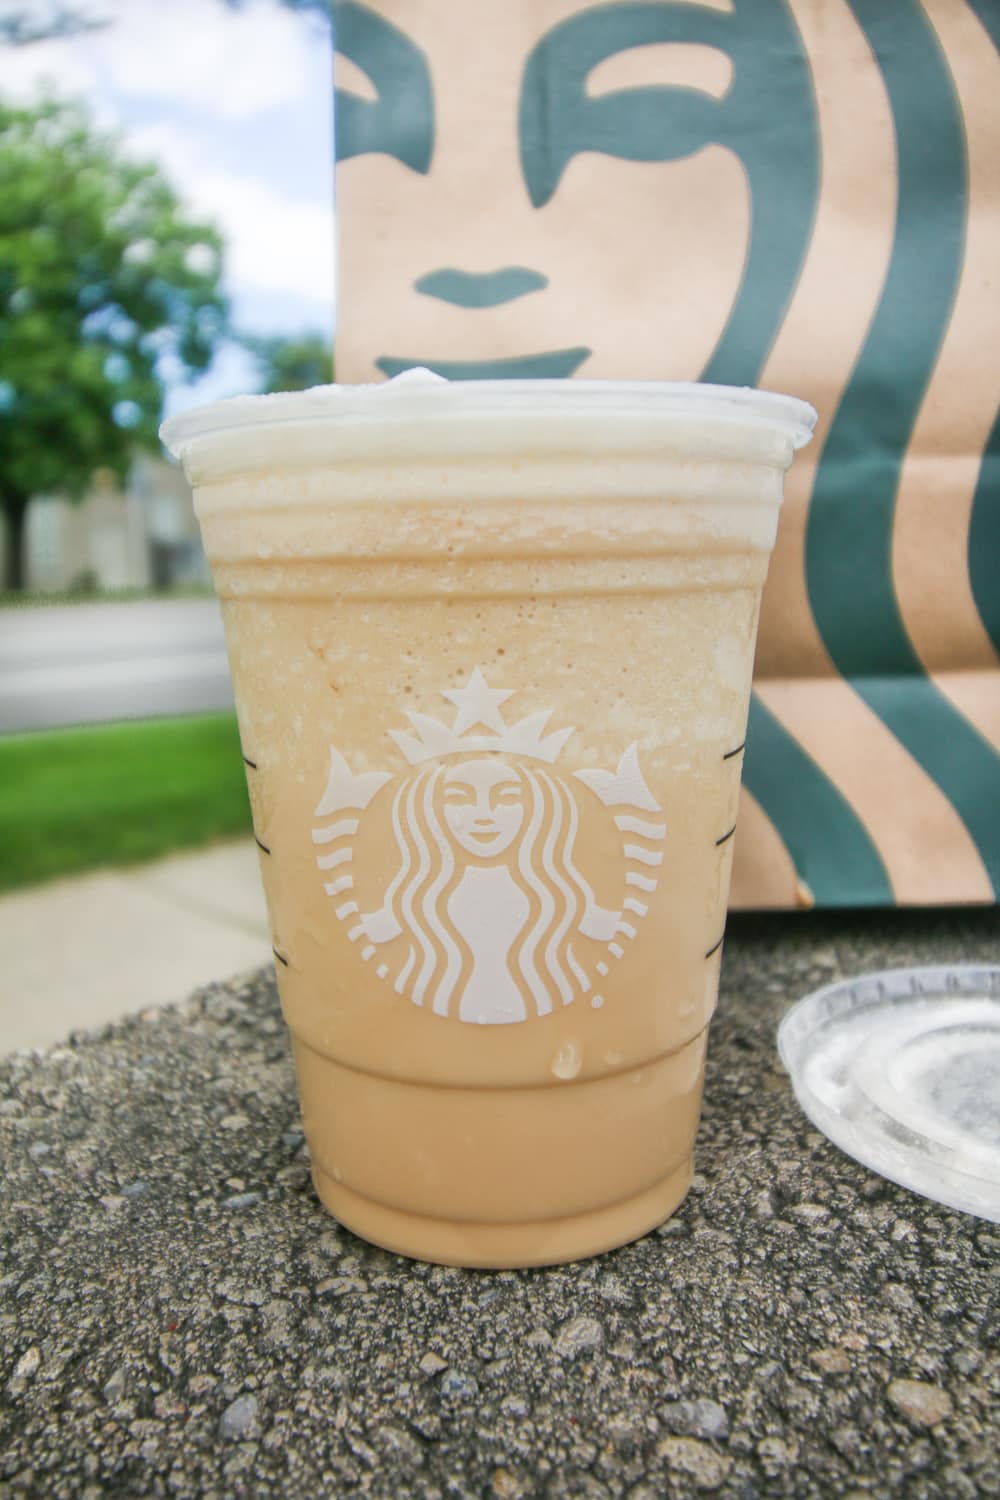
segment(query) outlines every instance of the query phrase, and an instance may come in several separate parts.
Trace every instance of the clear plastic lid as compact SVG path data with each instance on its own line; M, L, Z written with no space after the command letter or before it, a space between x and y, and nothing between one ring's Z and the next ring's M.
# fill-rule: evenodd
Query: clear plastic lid
M809 441L817 417L813 407L798 398L752 388L660 381L542 380L447 381L425 370L412 369L384 383L318 386L306 391L244 396L225 399L167 420L161 428L161 439L175 453L193 438L239 427L322 420L383 422L404 414L443 421L480 416L521 416L542 410L551 414L578 413L587 420L594 414L627 415L633 413L758 421L786 433L796 449Z
M828 986L804 998L786 1015L779 1029L778 1046L800 1104L812 1122L845 1152L888 1179L948 1206L1000 1223L1000 966L965 965L891 970Z
M795 450L809 441L817 417L813 407L796 398L748 388L651 381L541 380L448 381L419 368L380 384L320 386L307 391L231 398L168 419L159 430L162 442L183 464L192 482L265 462L293 465L305 458L321 461L410 461L435 456L592 453L641 454L672 446L691 457L770 462L786 469Z

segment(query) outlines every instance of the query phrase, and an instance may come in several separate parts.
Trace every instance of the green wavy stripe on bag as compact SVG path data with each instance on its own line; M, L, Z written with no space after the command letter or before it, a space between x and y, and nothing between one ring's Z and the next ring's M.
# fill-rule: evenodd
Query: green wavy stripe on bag
M1000 521L1000 412L984 450L970 522L968 552L970 583L979 614L996 650L1000 653ZM969 0L970 6L1000 54L1000 7L995 0Z
M867 35L887 87L896 128L899 179L895 239L883 293L852 379L829 431L814 487L806 538L806 580L818 628L837 668L947 796L970 833L1000 897L1000 756L926 676L902 620L892 581L892 531L902 463L949 321L962 261L967 204L967 169L960 111L948 68L934 33L916 0L850 0L851 8Z
M970 522L968 562L971 587L980 616L996 650L1000 653L1000 506L1000 414L999 412L984 452ZM1000 54L1000 7L995 0L969 0L970 6Z
M799 278L814 220L819 186L819 133L808 60L790 12L783 4L773 4L747 13L746 30L730 43L738 84L729 101L730 113L718 137L739 154L747 171L753 204L753 230L740 290L720 340L700 378L717 384L756 385ZM892 905L893 889L875 844L851 806L822 769L754 694L751 701L744 781L761 806L820 906Z
M744 783L778 831L801 879L807 884L819 906L838 907L894 904L894 896L885 867L867 832L849 803L802 747L755 695L751 702Z
M968 0L970 7L992 40L996 48L1000 51L1000 8L997 4L997 0Z
M970 583L979 614L996 650L1000 653L1000 412L984 451L970 522L968 556ZM1000 53L1000 7L995 0L969 0L970 6Z
M968 565L971 587L979 614L996 650L1000 654L1000 415L999 413L984 451L970 522L968 548Z

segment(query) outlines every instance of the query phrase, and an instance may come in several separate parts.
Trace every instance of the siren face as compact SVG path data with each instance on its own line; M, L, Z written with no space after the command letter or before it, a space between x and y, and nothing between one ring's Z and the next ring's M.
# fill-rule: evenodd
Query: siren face
M503 854L521 831L524 815L523 790L518 774L510 767L488 760L475 760L452 767L445 774L445 821L464 851L476 858L487 859Z

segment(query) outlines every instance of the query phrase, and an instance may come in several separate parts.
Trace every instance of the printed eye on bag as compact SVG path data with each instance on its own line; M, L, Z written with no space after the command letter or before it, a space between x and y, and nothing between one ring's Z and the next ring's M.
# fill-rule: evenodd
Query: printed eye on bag
M995 102L1000 90L1000 10L985 0L645 0L587 5L580 0L349 0L335 4L338 273L337 380L375 381L420 364L452 379L565 377L702 381L793 392L819 409L816 440L791 470L761 620L731 897L736 908L995 902L1000 891L1000 395L1000 175ZM468 777L451 798L486 796Z

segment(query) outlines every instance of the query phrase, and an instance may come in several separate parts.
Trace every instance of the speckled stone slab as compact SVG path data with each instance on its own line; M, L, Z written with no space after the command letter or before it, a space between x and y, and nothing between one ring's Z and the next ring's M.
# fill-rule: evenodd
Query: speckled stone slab
M817 1135L798 1109L774 1051L777 1020L801 993L834 978L892 964L995 958L1000 942L997 912L743 918L730 923L719 1014L713 1028L696 1185L677 1217L646 1240L588 1263L528 1272L466 1272L409 1262L361 1243L320 1209L310 1184L286 1040L270 975L209 989L179 1007L147 1013L42 1054L19 1054L0 1063L0 1495L91 1500L104 1496L309 1497L361 1494L393 1500L657 1499L690 1493L735 1497L971 1497L1000 1494L1000 1227L944 1210L874 1176Z

